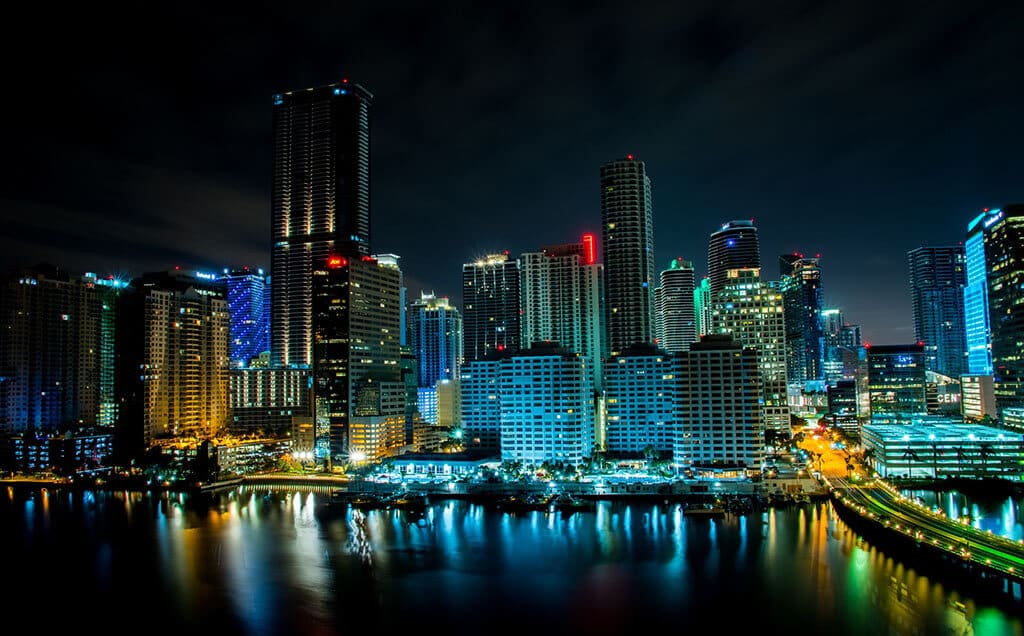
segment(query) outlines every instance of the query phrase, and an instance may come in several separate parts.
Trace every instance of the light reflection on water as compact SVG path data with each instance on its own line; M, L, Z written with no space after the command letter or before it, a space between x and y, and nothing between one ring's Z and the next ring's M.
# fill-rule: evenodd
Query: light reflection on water
M998 497L972 498L956 491L939 491L907 490L904 494L916 498L927 507L940 509L948 516L956 518L970 516L972 525L976 528L986 530L1018 540L1024 539L1024 519L1022 513L1023 501L1009 497Z
M510 515L460 501L438 502L413 524L404 513L389 510L361 511L327 504L322 493L237 491L209 497L118 492L41 493L9 490L0 500L0 536L12 549L8 571L22 573L24 593L15 592L11 606L44 606L33 590L73 576L76 595L66 596L67 618L111 604L127 632L133 616L146 624L146 633L194 630L257 634L338 632L356 620L388 630L424 622L450 633L479 631L480 620L510 628L538 624L594 634L628 632L643 625L691 625L701 616L713 617L728 634L738 629L834 634L1023 633L1019 618L987 601L976 604L857 539L825 504L714 519L688 519L677 505L600 503L595 513L566 514L538 512Z

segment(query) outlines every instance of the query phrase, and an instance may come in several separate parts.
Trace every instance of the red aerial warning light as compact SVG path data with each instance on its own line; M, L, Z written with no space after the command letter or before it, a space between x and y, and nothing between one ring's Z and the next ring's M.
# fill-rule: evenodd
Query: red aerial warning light
M342 81L342 83L348 83L348 78L343 78Z
M632 154L627 154L627 158L628 160L632 160L634 159L634 155Z
M924 341L918 340L916 344L918 346L923 346L923 342Z
M871 347L870 343L865 341L863 344L863 345L865 349L869 349Z
M582 237L582 241L584 249L584 256L586 264L594 264L596 260L595 245L595 236L591 233L584 233Z
M345 267L348 265L348 261L345 257L334 255L328 257L327 262L327 266L332 269L336 269Z
M505 349L505 345L503 344L498 344L496 348L498 351L502 351Z

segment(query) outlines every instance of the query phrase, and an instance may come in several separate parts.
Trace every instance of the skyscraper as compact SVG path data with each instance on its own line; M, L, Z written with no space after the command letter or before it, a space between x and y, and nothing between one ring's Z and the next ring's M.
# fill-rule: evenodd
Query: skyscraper
M53 266L42 265L11 273L0 279L0 432L62 432L83 427L113 424L116 411L113 382L115 302L125 283L111 279L98 279L93 273L76 278Z
M269 337L270 325L265 321L269 315L265 306L270 300L266 284L266 278L262 269L252 269L246 268L225 271L222 278L226 284L228 308L230 313L230 359L233 367L246 367L252 359L269 350Z
M788 434L790 419L787 397L786 346L783 297L781 293L770 285L760 280L760 269L735 269L729 271L726 283L717 295L711 320L714 334L728 334L737 339L742 345L756 351L762 385L763 423L766 429L777 433Z
M723 224L721 229L711 234L709 242L708 257L708 274L713 303L715 296L727 282L729 271L735 269L760 268L760 256L757 230L752 220L735 220Z
M652 201L650 180L645 171L645 164L630 154L624 159L604 164L600 171L602 218L602 250L605 268L606 329L608 334L608 349L611 355L616 355L632 344L652 342L654 337L654 310L653 293L654 279Z
M909 283L914 320L915 338L924 343L926 369L956 378L966 372L966 343L964 315L964 292L966 281L964 248L960 246L944 247L921 247L908 252Z
M1018 428L1024 419L1024 321L1024 204L1005 206L984 222L984 238L991 347L996 405L1004 424L1012 421Z
M989 322L988 283L985 247L985 229L998 220L1002 210L986 208L969 223L965 245L965 255L966 283L964 289L964 315L968 373L975 375L992 375L991 331Z
M697 337L707 335L711 329L711 317L713 310L713 306L710 289L710 279L705 276L694 290L694 306Z
M867 377L871 417L875 419L879 418L902 417L927 413L924 349L922 343L908 345L875 345L867 348Z
M373 95L360 85L343 79L335 84L273 95L272 119L272 181L271 348L273 365L306 366L312 364L312 271L321 267L330 254L356 258L370 254L370 169L369 109Z
M509 259L509 252L494 254L463 265L463 314L464 355L466 360L480 360L493 351L517 351L520 347L520 281L518 261Z
M585 234L581 243L544 246L541 251L525 253L520 256L521 332L521 347L526 348L540 342L556 342L571 352L586 356L595 390L601 391L603 360L605 356L603 300L603 266L596 262L593 234Z
M825 380L824 364L825 340L822 317L823 297L821 285L821 271L818 258L811 258L796 254L780 256L780 265L784 271L780 283L785 309L787 368L788 382L800 383Z
M433 293L421 292L420 299L410 304L412 352L416 356L418 371L418 382L420 387L433 387L440 379L458 380L463 356L463 321L458 309L450 304L447 297L437 297Z
M375 460L397 451L405 442L406 388L402 378L400 339L400 275L397 268L380 264L370 256L353 258L335 255L325 260L324 265L314 270L314 393L319 457L328 450L332 462Z
M674 404L678 385L673 358L653 345L638 344L609 359L605 370L607 415L605 436L606 450L611 453L641 453L650 446L654 451L672 453L675 435Z
M680 257L672 260L668 269L664 270L660 273L660 285L655 291L656 319L655 334L659 347L670 353L688 350L690 344L697 339L694 298L695 285L693 264Z

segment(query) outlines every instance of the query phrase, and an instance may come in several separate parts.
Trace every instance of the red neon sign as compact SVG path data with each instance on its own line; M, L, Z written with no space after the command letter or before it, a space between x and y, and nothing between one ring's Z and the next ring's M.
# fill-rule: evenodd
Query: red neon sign
M586 264L594 264L596 260L595 247L595 236L591 233L584 233L582 237L582 241L584 248L584 256Z
M329 256L327 260L327 267L334 269L341 268L347 266L348 262L346 258L341 256Z

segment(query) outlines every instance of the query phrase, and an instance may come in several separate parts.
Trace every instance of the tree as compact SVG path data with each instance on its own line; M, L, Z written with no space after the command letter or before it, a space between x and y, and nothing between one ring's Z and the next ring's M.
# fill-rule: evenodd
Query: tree
M987 477L987 460L993 453L993 448L991 443L981 443L979 446L979 454L982 464L981 470L982 472L982 478Z

